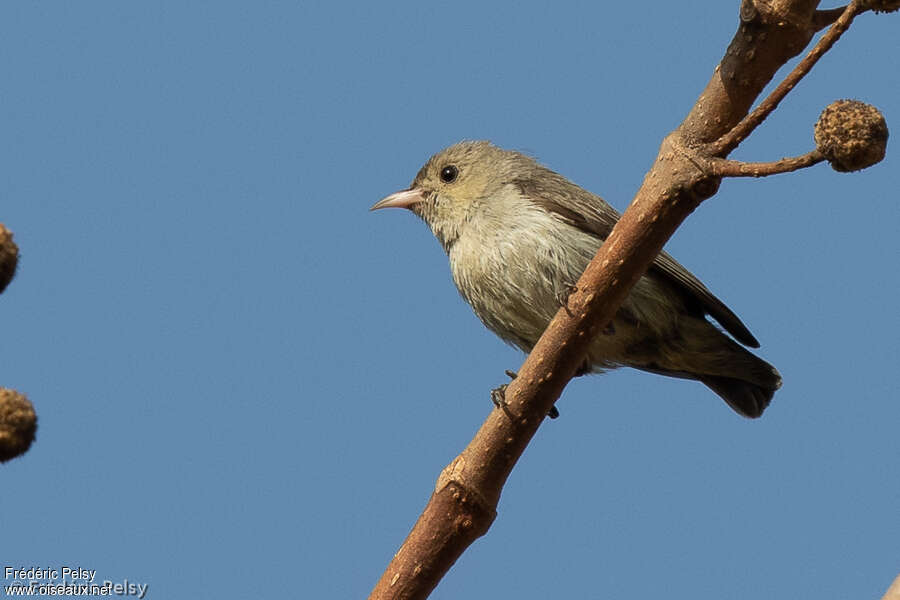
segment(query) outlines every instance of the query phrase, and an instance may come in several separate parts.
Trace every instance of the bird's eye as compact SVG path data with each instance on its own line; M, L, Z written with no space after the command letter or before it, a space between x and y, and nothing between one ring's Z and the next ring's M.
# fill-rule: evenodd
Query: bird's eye
M455 181L458 175L458 170L456 166L452 165L448 165L443 168L440 173L440 178L443 182L447 183L451 183Z

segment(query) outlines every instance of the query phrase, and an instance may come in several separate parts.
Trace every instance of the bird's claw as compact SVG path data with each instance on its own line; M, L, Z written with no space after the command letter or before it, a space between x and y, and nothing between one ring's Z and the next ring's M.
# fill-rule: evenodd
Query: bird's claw
M505 392L509 384L503 384L498 387L491 390L490 394L491 400L495 407L506 412L508 408L505 398Z
M569 285L564 289L559 291L556 296L557 301L570 317L574 316L568 307L568 303L570 296L578 290L577 285Z
M505 392L509 385L510 384L503 384L492 390L490 394L492 402L496 408L503 410L508 413L508 405L505 398ZM560 414L557 408L553 406L548 413L548 417L555 420ZM505 370L505 374L511 379L514 380L517 376L516 372L509 370Z

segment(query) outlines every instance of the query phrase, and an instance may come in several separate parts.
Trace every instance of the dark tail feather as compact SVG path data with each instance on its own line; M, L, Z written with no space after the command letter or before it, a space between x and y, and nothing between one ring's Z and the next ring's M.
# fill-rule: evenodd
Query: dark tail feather
M777 388L765 388L739 379L716 376L704 376L699 378L701 382L705 384L724 400L734 410L740 415L750 418L759 418L768 406Z
M710 388L719 396L737 413L748 418L759 418L769 405L775 392L782 384L781 376L774 367L747 350L703 319L685 318L679 324L681 336L673 340L664 340L647 353L648 362L641 364L627 363L636 368L669 376L698 380Z
M761 359L734 344L734 346L739 352L731 355L741 357L744 369L740 369L730 366L731 372L745 372L748 378L753 377L756 383L733 377L703 374L685 371L678 371L661 368L655 365L649 366L639 366L635 368L667 376L700 381L711 389L727 403L736 413L749 418L759 418L769 405L775 393L782 385L781 377L776 369Z

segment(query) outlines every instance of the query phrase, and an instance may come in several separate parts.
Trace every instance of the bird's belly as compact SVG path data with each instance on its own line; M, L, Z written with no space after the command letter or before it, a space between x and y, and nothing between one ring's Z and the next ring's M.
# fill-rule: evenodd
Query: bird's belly
M531 350L565 300L599 246L597 238L567 228L558 235L549 234L536 239L520 232L509 232L504 236L497 233L487 244L484 237L474 238L461 237L449 252L453 279L460 293L486 327L503 339L527 352ZM655 277L646 276L641 278L611 322L592 342L589 352L591 362L601 369L628 363L629 347L653 339L676 326L678 308L671 303L670 294Z
M454 281L463 298L468 302L483 324L503 339L527 351L532 348L566 298L599 245L597 239L586 235L572 237L572 229L556 231L544 228L540 237L535 236L527 226L522 228L494 230L487 235L462 235L450 251L450 263Z

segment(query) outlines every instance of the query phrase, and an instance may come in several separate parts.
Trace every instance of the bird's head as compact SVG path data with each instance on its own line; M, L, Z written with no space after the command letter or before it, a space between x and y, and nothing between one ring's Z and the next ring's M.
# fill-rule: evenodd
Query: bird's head
M516 154L499 148L486 141L466 141L451 146L432 156L420 170L409 188L388 196L372 206L372 210L390 207L406 208L418 215L428 224L445 249L449 249L456 240L467 223L477 212L479 208L513 179Z

